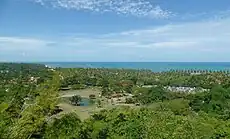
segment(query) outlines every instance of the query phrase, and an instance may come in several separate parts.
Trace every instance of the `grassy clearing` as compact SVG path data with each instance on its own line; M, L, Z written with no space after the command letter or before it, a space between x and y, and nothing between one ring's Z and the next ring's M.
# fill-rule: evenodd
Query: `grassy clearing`
M59 105L63 110L64 111L60 113L66 113L76 111L79 116L81 120L83 120L89 118L90 114L90 112L94 111L96 108L95 104L94 106L74 106L70 104L66 103L60 103Z
M95 94L93 95L99 96L100 92L101 93L100 89L96 88L86 88L88 89L76 90L62 91L60 92L60 96L63 97L70 97L75 95L79 95L85 98L88 98L90 94Z
M115 101L114 100L114 104L112 104L110 99L104 98L106 97L99 98L99 94L101 94L101 93L100 89L96 88L87 88L89 89L77 90L72 90L59 92L61 97L59 105L60 107L63 111L62 113L70 112L74 111L78 113L79 117L83 120L89 118L91 113L99 111L103 109L110 109L116 107L123 106L127 106L135 108L136 107L135 104L129 104L119 103ZM101 108L99 108L94 104L87 106L75 106L70 104L69 102L69 98L75 95L79 95L83 98L89 98L89 95L93 94L97 97L96 98L95 101L100 100L101 102Z
M89 95L92 94L96 95L96 96L98 100L98 97L101 92L98 88L87 88L89 89L77 90L61 91L60 94L61 98L62 97L59 104L60 108L64 111L60 113L66 113L74 111L77 112L81 120L83 120L89 118L91 112L96 111L98 109L95 104L87 106L76 106L69 104L68 98L69 98L75 95L79 95L84 98L89 98Z

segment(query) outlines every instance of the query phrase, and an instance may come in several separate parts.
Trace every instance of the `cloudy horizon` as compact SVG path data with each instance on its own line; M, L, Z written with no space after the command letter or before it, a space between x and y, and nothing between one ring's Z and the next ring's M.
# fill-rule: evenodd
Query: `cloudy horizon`
M2 0L0 4L0 61L23 61L27 62L40 61L108 61L136 61L140 62L145 61L154 61L165 62L169 61L188 62L230 62L230 57L228 54L230 51L230 6L226 0L219 1L201 2L197 0L185 2L181 0L177 0L173 3L169 0L70 0L8 0ZM185 7L191 7L190 9Z

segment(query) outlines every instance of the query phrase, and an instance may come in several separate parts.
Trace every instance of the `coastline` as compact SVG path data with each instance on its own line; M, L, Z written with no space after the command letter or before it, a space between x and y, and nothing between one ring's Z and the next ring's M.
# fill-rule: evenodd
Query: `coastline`
M230 71L230 62L39 62L42 64L48 65L48 66L56 68L56 67L67 68L106 68L125 69L145 69L150 70L154 72L160 72L174 70L196 70L196 71L200 70L219 71Z

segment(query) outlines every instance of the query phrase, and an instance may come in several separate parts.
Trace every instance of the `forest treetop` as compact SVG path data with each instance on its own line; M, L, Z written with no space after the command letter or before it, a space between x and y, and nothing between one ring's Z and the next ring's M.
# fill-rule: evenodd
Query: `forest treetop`
M170 138L174 139L181 138L230 138L230 102L230 80L228 71L210 72L212 71L183 71L153 72L149 70L119 69L91 68L57 68L53 69L41 64L7 63L0 63L0 70L0 138L6 139L17 138L21 139L28 138L45 138L50 139L63 138L70 139L74 138L89 139L115 139L119 138L128 139ZM66 87L73 89L81 89L91 87L96 87L101 89L103 96L109 96L115 93L133 94L134 98L130 103L134 102L138 102L142 105L138 107L121 107L117 106L116 108L102 110L91 115L91 117L83 121L79 120L78 113L74 112L63 114L59 117L55 117L55 110L59 100L59 90ZM202 88L208 90L192 93L174 92L164 88L169 86L174 87Z

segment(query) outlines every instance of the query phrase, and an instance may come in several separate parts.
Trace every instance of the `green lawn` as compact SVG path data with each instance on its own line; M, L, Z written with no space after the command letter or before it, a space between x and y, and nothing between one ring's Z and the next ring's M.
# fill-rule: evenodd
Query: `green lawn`
M98 88L90 88L86 89L78 90L74 90L64 91L60 92L61 99L59 105L61 109L62 107L63 112L62 113L68 112L75 111L77 112L80 118L81 119L83 120L88 118L89 117L91 113L102 110L103 109L110 109L115 107L124 106L137 107L133 104L116 104L112 105L105 97L101 98L98 97L101 92ZM79 95L84 98L89 98L89 95L92 94L96 95L96 102L99 98L101 101L102 107L97 109L96 104L94 104L87 106L75 106L70 104L69 102L69 98L75 95Z
M64 111L60 113L63 113L70 112L74 111L77 112L80 118L81 119L83 120L88 118L90 116L90 112L96 111L97 109L95 104L88 106L76 106L69 104L68 99L69 98L75 95L79 95L84 98L89 98L89 95L92 94L96 95L97 99L101 91L97 88L89 88L87 89L77 90L61 91L60 94L61 97L59 105L60 107L60 108Z
M101 92L100 89L96 88L86 88L88 89L76 90L62 91L60 92L60 96L63 97L70 97L74 95L79 95L85 98L88 98L90 94L93 94L97 96L98 97Z

